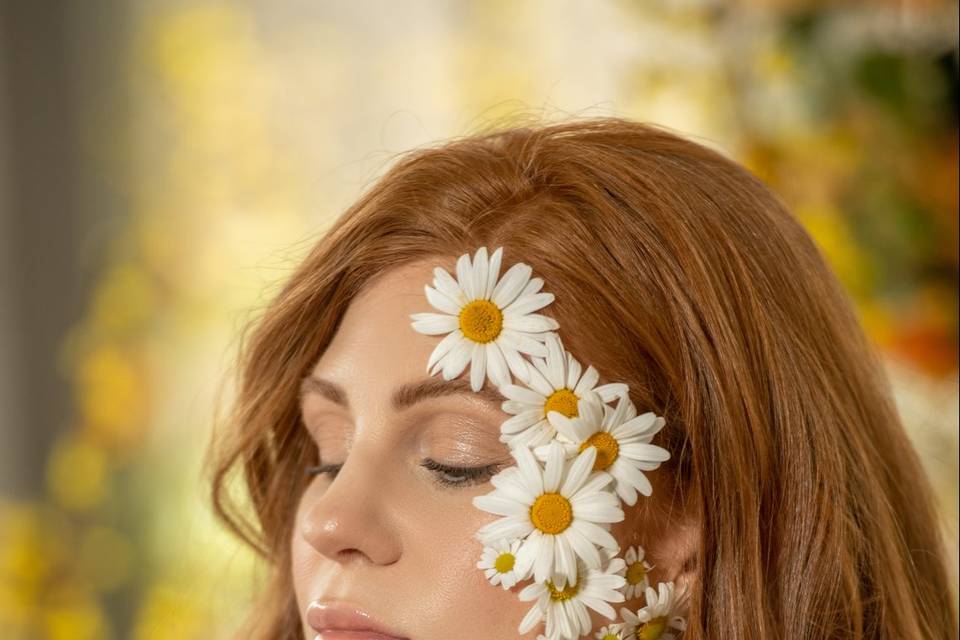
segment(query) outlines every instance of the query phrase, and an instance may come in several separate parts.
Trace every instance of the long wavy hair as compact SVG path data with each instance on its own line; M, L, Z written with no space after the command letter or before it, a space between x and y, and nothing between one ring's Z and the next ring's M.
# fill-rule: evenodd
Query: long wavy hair
M880 359L858 323L850 301L813 241L781 201L752 174L722 155L658 127L618 118L590 118L489 130L406 153L347 210L319 240L266 309L241 334L235 397L210 451L213 506L225 523L269 562L272 574L256 612L256 637L293 640L302 637L289 564L292 521L315 449L299 422L297 388L330 341L350 301L375 276L405 263L433 256L456 256L482 246L504 246L509 260L528 262L557 298L544 312L560 320L566 348L587 358L606 378L628 383L636 406L665 415L667 426L658 437L674 457L656 473L668 476L671 489L648 500L675 504L679 497L700 524L686 638L718 640L864 638L957 638L954 600L930 487L896 412Z

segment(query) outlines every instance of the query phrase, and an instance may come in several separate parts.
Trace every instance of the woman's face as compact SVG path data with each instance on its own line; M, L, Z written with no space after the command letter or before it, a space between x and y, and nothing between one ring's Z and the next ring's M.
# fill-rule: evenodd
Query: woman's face
M476 564L483 548L472 534L497 517L473 507L471 498L492 491L488 472L474 478L434 468L440 466L499 469L514 463L506 445L499 441L499 425L510 416L500 410L501 395L488 382L479 394L469 390L469 369L450 383L426 373L426 363L439 338L420 334L411 327L410 314L429 310L423 286L431 281L435 261L397 268L370 285L352 302L334 338L305 383L302 404L303 421L318 448L321 465L342 465L338 470L313 476L300 501L292 540L292 570L304 637L313 640L324 626L350 626L352 618L373 619L386 633L413 640L517 639L517 625L533 603L518 601L517 594L525 582L508 591L489 584ZM321 639L383 637L324 632ZM607 620L595 616L597 626ZM453 263L440 265L453 270Z

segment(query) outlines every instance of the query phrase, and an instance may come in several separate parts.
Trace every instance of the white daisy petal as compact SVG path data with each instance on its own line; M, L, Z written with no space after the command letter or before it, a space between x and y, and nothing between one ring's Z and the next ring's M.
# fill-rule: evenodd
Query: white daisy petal
M505 329L530 333L539 333L554 330L559 328L559 324L555 319L541 314L531 313L531 314L515 316L504 316L503 325Z
M599 546L612 550L617 549L619 545L609 531L594 523L583 520L574 519L571 526L593 543Z
M596 457L596 449L593 447L588 447L576 457L568 472L560 491L561 495L571 495L577 492L577 491L586 480L592 470Z
M574 390L580 378L582 371L582 367L579 361L574 358L572 354L567 353L567 375L565 385L569 389Z
M428 372L459 342L466 339L459 328L450 333L438 343L429 357L427 367Z
M443 364L442 377L446 380L452 380L461 374L469 362L472 351L473 343L467 340L463 340L455 345L443 359Z
M509 399L525 403L531 406L542 406L546 400L544 396L528 388L517 385L510 384L502 387L499 392Z
M554 556L555 536L551 535L543 535L540 541L534 563L534 577L536 581L541 582L550 579L554 571Z
M620 446L620 452L623 457L639 460L643 460L651 462L664 462L670 459L670 453L665 449L656 445L641 443L627 443Z
M578 424L559 412L555 411L548 411L547 419L552 427L571 441L578 441L581 439L577 428Z
M474 296L478 299L485 299L484 295L489 274L488 269L488 256L486 247L481 247L477 249L474 257L472 267L472 277Z
M485 495L475 496L472 501L473 505L477 508L490 513L504 516L521 515L528 512L524 505L510 498L494 494L487 494Z
M482 296L485 299L490 299L499 276L503 252L503 247L499 247L490 256L487 281L484 288Z
M642 495L649 497L652 493L652 486L650 482L642 472L633 465L625 465L620 472L626 477L627 481L639 491Z
M428 335L437 335L451 332L459 328L459 321L457 317L443 314L431 313L417 313L409 315L413 320L412 327L420 333Z
M483 387L486 376L486 344L474 343L472 351L470 376L471 388L474 392L478 391Z
M457 302L440 291L428 285L424 285L424 291L429 303L437 309L453 316L458 316L462 307Z
M501 539L510 539L525 536L530 533L533 528L527 516L508 516L494 521L483 526L476 532L475 537L482 543L487 543Z
M523 292L524 288L528 283L532 272L532 267L524 263L516 263L509 268L497 284L490 299L501 309L505 308L509 305Z
M469 299L459 284L447 271L440 267L434 268L434 278L433 283L434 287L451 299L455 301L461 307L468 303Z
M558 536L556 539L556 547L555 551L556 557L556 564L558 573L564 575L568 584L576 581L577 577L577 557L567 537Z
M530 313L537 311L550 304L556 299L553 293L539 293L531 295L519 297L507 307L503 311L505 316L516 316Z
M597 472L592 474L576 492L572 494L571 499L575 500L582 496L593 494L599 491L613 480L610 474L605 472Z
M516 459L520 474L525 484L534 494L538 495L544 493L542 471L540 466L535 459L531 451L526 447L518 447L511 452L515 459Z
M543 361L538 358L532 359L533 366L528 366L529 372L529 378L526 382L532 389L541 394L546 398L559 389L552 386L542 372L538 369L538 363Z
M521 635L527 633L535 627L543 618L544 612L539 606L533 606L527 613L521 621L518 627L518 631Z
M547 349L546 363L547 367L546 376L549 382L554 389L562 389L565 385L565 369L566 359L560 341L558 337L554 337L545 341L545 345Z
M511 372L516 378L526 383L529 375L528 371L529 369L527 362L520 354L516 348L512 346L507 336L508 332L505 331L501 333L496 342L501 349Z
M574 390L575 394L579 396L588 390L593 389L599 379L599 373L591 364L583 374Z
M469 300L473 300L477 298L476 293L473 287L472 269L469 254L464 254L459 257L456 264L457 280Z
M514 331L506 327L498 340L509 340L517 351L535 357L546 357L546 348L542 342L534 339L535 335Z
M589 566L593 567L600 566L602 562L600 551L595 543L578 530L573 527L564 532L566 537L576 554Z
M501 423L501 433L510 435L518 433L530 427L543 420L541 412L536 409L532 409L519 414Z
M544 492L553 493L557 491L561 481L564 468L565 454L563 446L554 440L549 446L543 482Z
M619 397L626 395L629 391L628 385L621 383L611 383L594 387L593 391L602 397L603 402L610 402Z
M616 618L616 613L612 606L606 602L598 598L593 598L585 595L582 599L585 605L611 620Z
M520 295L523 296L532 295L538 293L542 289L544 282L542 278L536 277L532 277L529 281L526 286L523 290Z
M486 358L489 378L495 386L500 387L511 383L511 378L508 366L501 349L496 342L491 342L486 344Z
M588 500L584 500L579 502L574 502L573 506L575 518L583 518L597 522L605 522L610 523L619 522L624 519L624 513L619 507L606 501Z

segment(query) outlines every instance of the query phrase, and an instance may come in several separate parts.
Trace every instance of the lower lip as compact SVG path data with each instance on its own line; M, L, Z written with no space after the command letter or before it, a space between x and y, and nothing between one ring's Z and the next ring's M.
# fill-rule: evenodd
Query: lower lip
M313 640L407 640L390 635L386 635L370 631L348 630L331 630L318 633Z

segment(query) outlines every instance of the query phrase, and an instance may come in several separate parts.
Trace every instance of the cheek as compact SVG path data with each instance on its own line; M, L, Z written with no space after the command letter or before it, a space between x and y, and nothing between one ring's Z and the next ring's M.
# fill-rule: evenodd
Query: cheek
M418 523L422 534L406 549L405 554L421 569L423 578L421 585L427 590L421 591L425 617L438 621L436 625L430 625L430 638L456 638L466 640L514 639L518 637L517 626L533 603L519 601L517 595L526 582L507 591L488 582L482 570L475 567L482 553L482 545L472 536L480 527L497 518L474 508L469 499L460 497L445 508L422 511ZM478 495L490 491L488 487L471 495Z

